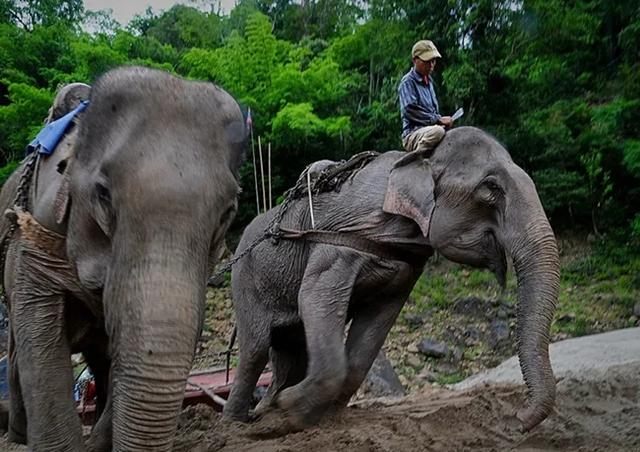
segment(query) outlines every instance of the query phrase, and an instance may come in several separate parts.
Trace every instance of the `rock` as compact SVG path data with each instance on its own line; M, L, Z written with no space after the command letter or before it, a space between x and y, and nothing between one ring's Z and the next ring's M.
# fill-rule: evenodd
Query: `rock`
M494 320L490 325L490 339L489 341L492 348L501 347L499 346L503 345L508 342L510 335L510 330L509 325L506 321L502 320Z
M407 346L407 351L410 353L418 353L419 351L417 345L413 343L412 343Z
M416 369L420 368L422 366L422 362L418 356L413 354L411 354L406 357L406 364Z
M640 302L639 302L635 304L633 310L633 315L637 317L640 317Z
M576 316L574 313L566 313L558 318L558 321L561 322L571 322L575 320Z
M459 363L462 359L463 355L463 351L462 349L458 347L454 347L451 352L451 361L455 363Z
M497 318L500 319L504 320L508 318L509 316L509 312L502 308L499 308L496 314Z
M419 352L428 357L438 358L442 358L448 355L449 351L446 345L430 338L425 338L420 341L417 348Z
M224 273L219 275L215 275L208 280L208 285L217 288L223 287L225 284L225 277Z
M406 392L398 376L382 350L381 350L373 364L365 380L365 389L376 397L383 396L404 396Z
M486 307L483 299L476 297L469 297L456 300L451 310L455 313L475 317L483 315Z
M417 328L423 325L424 321L423 317L417 314L409 313L404 314L404 319L408 326L412 328Z
M476 345L480 342L482 335L478 328L474 326L469 325L464 333L465 339L465 345L470 346Z
M430 382L434 382L438 380L438 375L434 372L428 369L424 369L419 375L418 373L418 378L424 381Z

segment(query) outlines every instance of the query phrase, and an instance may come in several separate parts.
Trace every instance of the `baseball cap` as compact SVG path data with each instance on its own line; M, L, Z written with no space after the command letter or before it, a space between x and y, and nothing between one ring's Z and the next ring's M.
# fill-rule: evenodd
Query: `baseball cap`
M424 61L428 61L436 57L441 58L440 54L435 46L432 41L428 40L420 40L413 45L412 52L412 56L413 58L417 57Z

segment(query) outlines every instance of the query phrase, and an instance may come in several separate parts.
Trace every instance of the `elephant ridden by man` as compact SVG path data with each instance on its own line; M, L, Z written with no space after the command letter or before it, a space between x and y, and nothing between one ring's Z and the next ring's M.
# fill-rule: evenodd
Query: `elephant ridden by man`
M526 404L516 413L525 430L530 430L546 418L552 410L555 398L555 381L548 354L549 333L559 290L559 261L556 241L531 178L513 161L505 148L488 134L474 127L462 127L450 130L434 150L409 152L391 151L372 156L351 167L345 178L326 160L310 167L320 171L313 180L325 181L327 189L297 184L301 196L289 196L282 204L255 218L245 231L235 254L241 255L262 236L269 236L236 263L231 276L239 346L239 363L234 384L223 414L226 419L248 421L252 394L258 377L270 359L273 378L266 396L255 409L256 416L275 406L283 410L290 429L300 429L318 422L325 413L345 406L364 380L387 335L420 275L429 256L435 251L453 261L491 270L504 287L509 255L518 279L517 350L527 390Z
M226 92L211 83L184 80L162 71L138 67L123 67L107 72L90 87L77 83L61 90L50 113L48 129L63 132L56 147L48 134L39 135L32 150L0 192L2 251L4 286L10 314L9 364L10 413L8 438L38 451L104 451L171 450L186 386L203 320L206 282L224 241L224 235L237 210L238 176L246 135L244 119L237 102ZM86 444L72 395L74 381L70 354L82 352L95 377L97 389L97 421ZM67 115L69 111L79 114L75 119Z

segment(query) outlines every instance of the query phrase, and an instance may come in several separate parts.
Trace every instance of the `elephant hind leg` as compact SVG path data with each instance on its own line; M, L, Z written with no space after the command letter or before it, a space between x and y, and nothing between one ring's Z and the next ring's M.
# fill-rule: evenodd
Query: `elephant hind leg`
M343 407L347 405L350 399L360 386L366 377L388 334L404 304L406 297L402 295L374 306L369 303L362 303L367 307L355 312L353 321L350 327L346 343L348 366L347 375L339 396L336 401L336 407Z
M306 344L303 325L299 323L290 326L275 328L272 332L272 338L270 356L272 375L272 381L266 394L255 409L255 414L260 415L262 414L275 404L276 397L282 390L300 383L305 377L307 369L307 359Z

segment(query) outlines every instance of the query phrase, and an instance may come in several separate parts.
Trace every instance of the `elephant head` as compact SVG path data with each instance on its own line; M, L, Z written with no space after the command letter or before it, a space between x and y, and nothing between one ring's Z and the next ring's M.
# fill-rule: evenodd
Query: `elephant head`
M69 172L67 253L84 288L101 300L109 342L113 404L113 450L168 450L171 445L203 317L206 280L227 229L235 214L239 187L236 177L246 135L243 117L237 103L225 92L211 84L185 81L160 71L131 67L108 72L92 86L90 102L79 129L75 157L70 163Z
M390 173L383 210L415 220L431 246L447 258L457 262L491 269L504 286L506 270L506 254L511 255L518 282L517 347L521 368L528 391L528 402L517 414L525 430L529 430L546 418L552 409L555 399L555 381L548 355L549 333L559 289L559 261L556 241L532 181L528 175L512 161L507 151L494 139L477 128L461 127L449 132L427 161L418 153L409 154L397 161Z

